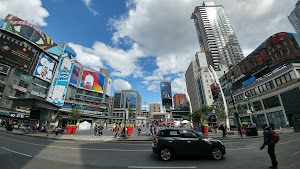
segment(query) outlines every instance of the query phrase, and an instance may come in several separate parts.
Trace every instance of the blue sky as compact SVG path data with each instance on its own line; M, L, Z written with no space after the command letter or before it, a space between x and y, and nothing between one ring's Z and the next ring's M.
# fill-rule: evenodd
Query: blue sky
M195 6L202 4L203 0L29 0L0 0L0 20L5 18L6 14L12 14L37 25L56 42L67 42L78 54L78 61L95 69L106 68L110 71L113 80L112 95L115 90L130 89L139 91L143 101L143 107L146 100L148 106L152 102L161 102L159 88L160 81L164 79L170 79L173 93L183 93L186 88L184 74L189 64L199 50L194 24L190 18ZM281 31L295 32L286 18L294 7L297 0L280 1L270 0L263 1L259 0L215 0L217 4L224 5L245 56L258 46L271 35Z

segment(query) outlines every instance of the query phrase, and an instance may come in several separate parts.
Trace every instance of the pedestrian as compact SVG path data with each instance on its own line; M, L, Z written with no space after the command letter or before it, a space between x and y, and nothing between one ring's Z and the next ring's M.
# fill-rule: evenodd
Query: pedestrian
M96 124L94 128L94 133L93 137L96 137L97 135L97 130L98 126Z
M55 129L55 134L57 137L60 130L60 127L58 125Z
M278 163L276 159L275 150L275 145L279 140L279 136L272 130L274 130L274 126L271 124L270 123L271 128L270 126L269 128L267 124L263 124L262 128L263 128L264 141L262 147L261 145L260 150L264 149L264 148L267 144L268 148L268 153L271 159L272 164L273 165L268 168L275 169L277 169ZM273 136L276 135L278 136ZM276 137L278 138L275 138Z
M154 126L154 135L156 135L157 131L156 126Z
M150 128L150 132L153 137L153 129L151 124Z
M221 123L220 130L221 128L223 135L223 139L226 135L226 129L224 125L222 124Z
M142 134L141 133L141 129L142 128L138 127L138 135Z
M242 134L242 128L240 127L238 127L238 134L240 134L241 138L243 137Z
M103 135L103 130L104 128L101 124L98 128L98 134L99 136Z
M116 125L114 130L115 132L115 136L114 137L116 138L118 134L119 129L118 125Z

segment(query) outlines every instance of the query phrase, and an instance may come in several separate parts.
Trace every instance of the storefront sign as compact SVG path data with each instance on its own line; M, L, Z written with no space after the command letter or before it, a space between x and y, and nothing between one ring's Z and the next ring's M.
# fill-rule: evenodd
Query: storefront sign
M33 95L44 98L46 97L46 95L42 93L37 92L32 90L31 93Z
M10 116L10 112L4 110L0 110L0 115L9 116Z
M16 107L15 110L19 112L28 113L30 113L32 111L24 109L23 109L19 107Z
M232 79L232 83L234 83L239 80L243 78L244 77L246 76L243 74L240 75L240 76L234 79Z
M81 113L84 114L93 114L102 115L102 112L96 111L91 111L85 110Z
M0 73L4 74L8 74L9 70L10 70L10 66L5 65L0 63Z
M16 85L14 84L13 83L12 88L25 93L27 92L27 89Z
M89 104L88 106L92 108L101 108L101 106L99 105Z
M285 68L286 68L286 65L283 65L279 67L274 70L273 71L266 74L262 77L261 77L258 79L256 80L259 81L274 74L280 71Z

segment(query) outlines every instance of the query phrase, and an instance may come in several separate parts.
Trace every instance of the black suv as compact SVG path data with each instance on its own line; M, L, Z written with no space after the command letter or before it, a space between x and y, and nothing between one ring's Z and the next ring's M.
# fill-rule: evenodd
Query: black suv
M165 161L171 160L174 155L200 155L209 156L216 160L222 159L224 154L226 154L224 145L221 141L212 139L201 135L195 131L187 129L179 128L180 129L173 128L168 129L164 129L160 130L154 138L154 143L153 141L152 148L153 152L160 155L161 159Z

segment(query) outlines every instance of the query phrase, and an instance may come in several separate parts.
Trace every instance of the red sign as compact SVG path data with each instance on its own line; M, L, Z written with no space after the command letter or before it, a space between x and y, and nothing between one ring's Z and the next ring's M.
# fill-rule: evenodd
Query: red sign
M89 104L88 106L92 108L102 108L100 107L102 106L98 105Z

